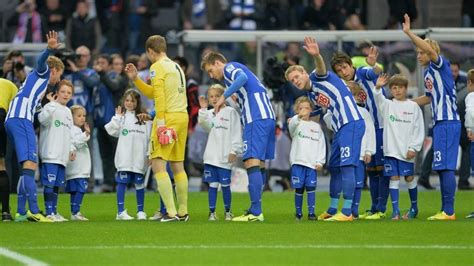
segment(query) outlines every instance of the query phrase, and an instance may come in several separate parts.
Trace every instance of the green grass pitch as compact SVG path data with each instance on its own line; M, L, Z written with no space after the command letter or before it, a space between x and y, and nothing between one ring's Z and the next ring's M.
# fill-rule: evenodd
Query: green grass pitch
M425 221L440 208L440 191L419 193L419 218L412 221L357 221L350 223L311 222L306 220L297 223L294 218L293 193L264 193L263 200L265 223L239 223L222 221L208 222L207 193L189 193L189 211L192 219L187 223L162 223L150 221L115 221L116 204L114 194L86 194L81 212L92 221L86 222L70 222L49 224L31 223L0 223L0 265L24 265L2 254L2 250L12 251L49 265L167 265L171 264L186 265L348 265L474 265L474 221L463 218L474 209L474 192L457 192L456 197L457 220L453 222L439 222ZM248 206L248 194L233 193L233 212L238 215ZM158 205L157 193L147 193L145 210L151 216ZM319 192L317 196L317 213L324 211L329 202L328 192ZM62 216L69 217L69 196L62 193L58 207ZM132 215L136 210L134 193L127 193L126 206ZM408 207L409 202L407 193L401 193L401 207ZM369 206L369 194L364 192L361 205L363 209ZM223 218L221 193L217 201L219 218ZM40 195L40 207L44 203ZM13 204L17 198L12 198Z

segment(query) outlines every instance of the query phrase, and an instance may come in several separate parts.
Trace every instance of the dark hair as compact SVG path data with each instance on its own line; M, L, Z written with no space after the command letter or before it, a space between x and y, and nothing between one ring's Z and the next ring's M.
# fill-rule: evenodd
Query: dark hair
M350 66L353 66L351 58L346 53L342 52L337 52L333 54L331 61L331 67L334 72L336 72L335 67L335 66L339 64L346 63Z
M138 118L138 114L143 113L145 113L145 111L142 105L141 100L141 95L134 89L129 89L127 90L126 90L120 102L120 104L123 110L126 110L124 104L127 97L127 96L131 96L132 98L136 100L137 104L135 110L135 115L137 118L137 120L139 120ZM137 123L138 124L142 124L138 121Z
M177 56L173 58L173 61L177 62L183 70L184 73L186 73L188 68L189 64L186 58L179 56Z

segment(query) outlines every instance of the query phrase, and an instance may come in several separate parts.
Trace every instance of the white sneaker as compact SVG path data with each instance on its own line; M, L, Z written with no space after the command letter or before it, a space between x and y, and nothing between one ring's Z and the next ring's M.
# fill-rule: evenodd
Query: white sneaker
M147 216L145 212L141 211L137 213L137 220L147 220Z
M75 214L72 214L70 219L73 221L86 221L90 220L85 217L79 212Z
M69 220L63 217L63 216L58 213L56 213L55 215L56 219L60 222L64 222Z
M229 212L225 212L225 220L228 221L232 221L233 217L233 214L230 210Z
M131 216L127 213L127 210L125 210L120 213L116 215L116 220L132 220L135 218Z
M163 218L163 214L160 213L162 212L157 211L153 216L149 217L149 220L159 221L160 220Z
M54 215L56 214L52 214L48 215L45 217L54 222L62 222Z
M218 218L215 212L210 212L209 215L208 220L211 221L217 221L218 219Z

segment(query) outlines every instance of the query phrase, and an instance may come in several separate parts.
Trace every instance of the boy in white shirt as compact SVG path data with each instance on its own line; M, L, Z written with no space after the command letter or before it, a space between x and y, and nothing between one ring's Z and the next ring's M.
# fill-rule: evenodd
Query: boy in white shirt
M381 75L377 80L375 92L377 105L380 109L383 116L384 126L383 144L385 160L384 163L384 176L390 177L390 195L392 202L392 220L397 220L401 219L399 207L399 182L400 176L404 176L407 183L411 202L411 208L403 215L403 219L415 219L418 213L417 200L417 183L414 177L414 162L416 153L421 150L424 138L424 125L422 112L418 104L411 100L407 99L407 91L408 81L403 75L394 75L389 80L387 75ZM386 99L382 94L380 88L386 85L388 80L389 90L393 96L392 100Z
M44 106L38 117L40 124L39 153L42 163L40 171L41 177L41 182L44 187L44 197L46 213L47 218L55 222L68 221L57 212L57 206L59 187L64 187L65 183L65 169L70 157L71 149L71 132L73 125L73 121L71 111L66 105L72 97L74 92L74 88L71 82L66 80L61 80L58 85L58 90L56 94L50 93L46 96L50 102Z
M302 215L303 196L305 189L307 193L308 219L313 221L317 220L315 213L315 193L317 182L317 170L321 170L326 159L326 146L324 134L319 124L310 119L310 115L313 109L313 104L308 97L302 96L296 100L294 106L296 115L289 120L289 131L292 138L292 142L290 154L291 174L291 182L292 186L295 190L295 206L296 212L295 216L297 221L302 220Z
M204 182L209 183L208 199L210 212L208 217L209 221L214 221L218 219L215 211L216 207L217 191L220 183L222 189L225 212L225 220L230 221L233 217L231 210L231 192L230 188L231 180L231 172L232 164L236 161L237 155L242 153L242 131L239 113L232 107L226 106L216 114L213 109L208 110L209 102L213 107L224 92L224 87L218 84L214 84L208 90L208 97L207 101L203 96L199 97L200 108L198 116L198 122L205 131L209 132L208 140L204 154Z
M71 220L84 221L89 220L81 214L80 209L84 195L87 191L88 181L91 171L91 160L89 148L87 143L90 138L90 130L89 126L86 122L86 109L82 106L78 105L74 105L70 107L72 113L74 125L72 129L72 135L73 155L66 168L66 192L70 193L71 215Z
M470 146L471 170L471 177L474 172L474 69L470 69L467 73L467 86L469 92L465 99L466 112L465 117L465 126L467 131L467 135L470 141L471 141ZM474 211L466 217L469 218L474 218Z

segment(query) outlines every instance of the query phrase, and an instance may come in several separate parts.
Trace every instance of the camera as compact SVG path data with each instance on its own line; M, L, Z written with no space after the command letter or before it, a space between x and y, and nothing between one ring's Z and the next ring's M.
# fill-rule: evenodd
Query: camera
M12 71L19 71L23 70L25 66L22 62L16 61L12 61Z
M67 49L60 49L53 55L59 58L63 63L65 67L65 70L68 71L69 69L69 65L68 60L74 62L76 62L79 58L80 60L80 55L76 54L73 50Z
M272 90L275 100L281 100L283 96L281 89L281 87L285 85L287 81L286 82L285 76L285 72L289 65L287 62L279 62L276 57L272 57L267 59L263 70L263 81L266 86Z

